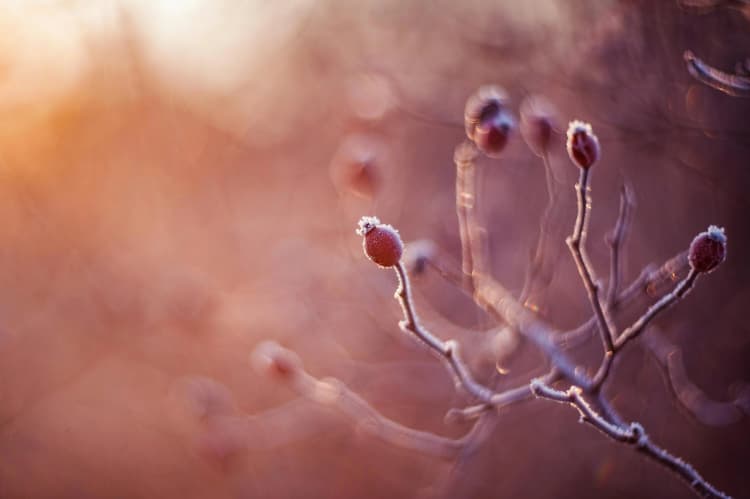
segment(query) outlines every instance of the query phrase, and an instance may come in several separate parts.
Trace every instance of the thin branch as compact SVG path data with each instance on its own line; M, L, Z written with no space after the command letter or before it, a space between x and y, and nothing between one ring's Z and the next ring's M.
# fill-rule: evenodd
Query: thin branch
M639 335L655 316L678 301L690 291L698 277L699 273L691 268L686 278L679 282L672 292L664 296L654 304L632 325L623 331L621 335L615 340L615 351L619 351L630 341Z
M648 324L661 312L680 300L693 286L699 274L696 270L691 269L687 277L678 283L672 292L665 295L658 301L647 309L645 313L619 335L616 340L612 351L606 353L597 372L594 377L591 390L599 390L606 380L610 370L616 354L630 341L640 335Z
M471 430L461 438L455 439L440 436L429 432L412 429L390 419L380 413L361 397L351 390L342 382L333 378L319 380L302 371L293 386L298 393L319 403L334 406L345 415L357 423L357 428L387 443L403 448L446 459L451 459L456 457L462 448L466 439L472 434Z
M399 280L399 285L395 295L403 310L404 320L399 323L400 328L405 332L410 333L416 338L421 341L446 362L461 385L465 388L467 392L477 399L485 403L490 403L492 391L475 381L469 370L461 358L458 343L452 340L442 341L421 325L415 310L411 293L409 279L403 264L400 262L394 267Z
M683 251L668 260L661 267L648 266L643 269L637 278L632 281L630 285L620 293L611 305L613 311L629 305L642 295L652 296L667 283L672 283L688 268L687 251ZM598 323L596 317L592 315L588 320L577 327L556 337L558 344L571 348L586 340L596 327Z
M417 430L402 425L384 416L361 397L350 389L342 382L334 378L318 379L307 373L295 353L273 342L264 342L257 347L253 355L256 368L266 375L286 383L298 394L320 405L335 408L357 424L357 429L395 446L446 459L454 459L474 433L474 427L462 437L455 439L444 437L430 432Z
M464 422L477 419L490 410L494 410L498 411L502 408L531 398L533 395L528 382L522 385L494 394L489 404L479 404L466 407L462 409L451 408L448 412L445 418L447 422ZM550 384L561 378L560 374L554 368L541 379L545 384Z
M442 277L447 282L459 289L470 297L473 297L473 285L465 280L460 268L459 270L456 263L451 263L447 261L443 252L438 252L435 256L429 257L425 260L427 266L436 271L438 275Z
M657 331L652 331L642 339L642 343L647 350L666 371L668 384L671 388L676 398L685 410L702 423L711 426L722 426L732 424L743 418L743 409L736 399L731 401L724 402L711 399L704 391L691 381L685 367L681 351L678 347L667 340Z
M683 56L687 65L688 72L696 79L708 86L734 97L750 97L750 77L732 74L720 70L709 65L694 55L693 51L687 50Z
M403 310L404 320L399 323L402 330L409 333L422 342L447 363L459 383L471 395L482 402L483 406L495 407L521 400L530 394L525 386L508 392L496 393L476 381L461 358L457 342L452 340L442 341L421 325L415 310L408 276L404 266L400 262L394 267L399 280L399 285L395 295ZM548 352L555 367L552 376L557 376L559 372L575 379L580 379L588 385L589 381L576 372L570 360L555 347L547 330L530 318L530 313L513 299L509 302L499 302L514 311L518 320L514 321L521 331L525 331L542 346L544 351ZM566 374L564 369L569 369L570 375ZM514 315L505 313L504 316Z
M536 379L531 382L531 390L537 397L571 405L578 410L580 417L579 421L592 426L610 438L622 443L631 445L639 452L656 461L673 472L689 485L694 492L702 497L707 497L725 499L729 497L704 479L693 466L663 449L652 442L641 424L634 422L627 425L620 425L607 420L596 412L583 396L583 390L576 386L572 386L566 391L560 391L550 387L540 380Z
M578 201L578 213L573 233L566 241L570 249L582 280L599 327L600 334L606 355L610 355L613 350L613 328L610 323L600 300L599 293L599 284L595 279L585 252L585 235L591 203L588 194L589 189L588 184L590 173L590 168L580 168L579 182L576 186Z
M484 251L483 230L478 221L476 212L477 192L476 165L475 161L479 153L474 144L466 140L455 148L454 161L456 165L456 205L462 249L462 270L466 281L473 283L475 273L484 273L486 264L486 256Z
M606 301L610 311L613 311L617 298L620 282L622 278L622 266L621 251L628 234L632 218L631 214L635 204L634 196L630 185L626 183L621 187L619 212L617 221L611 234L607 237L607 241L610 246L610 276L606 296Z
M534 344L547 356L552 365L558 369L560 373L573 383L582 386L590 386L591 380L576 369L576 364L559 346L554 339L558 332L539 318L532 312L518 303L510 292L500 284L489 276L481 275L476 278L475 302L498 320L504 322Z
M557 193L555 177L550 164L549 156L546 152L541 156L544 166L548 198L548 202L541 219L536 247L531 255L531 259L522 291L518 300L526 306L538 278L543 272L548 254L549 237L552 231L552 218L558 198Z
M605 418L609 421L621 426L625 424L624 421L617 410L614 407L609 400L608 401L600 391L596 397L595 401L601 410Z

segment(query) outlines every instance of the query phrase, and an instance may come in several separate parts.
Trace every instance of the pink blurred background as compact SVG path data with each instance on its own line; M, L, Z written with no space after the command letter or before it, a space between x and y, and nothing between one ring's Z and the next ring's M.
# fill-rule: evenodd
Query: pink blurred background
M631 182L639 202L626 255L626 280L633 279L644 265L674 256L710 223L726 227L729 238L728 262L657 322L661 333L681 348L691 380L715 400L728 400L748 386L750 271L744 256L750 254L750 119L750 100L730 98L691 79L681 56L687 48L720 68L750 56L750 21L741 9L683 9L673 0L497 1L287 0L283 2L187 0L7 1L0 10L0 498L275 498L428 497L446 485L451 463L393 448L360 433L348 421L252 371L248 358L256 343L270 338L298 352L313 375L339 377L385 414L407 425L458 437L467 427L443 424L445 411L466 403L441 365L400 335L394 276L366 262L353 228L361 215L372 214L398 227L406 240L428 238L457 259L460 251L455 210L453 147L463 139L463 102L481 83L499 83L518 104L528 93L542 93L558 107L562 126L573 117L591 121L602 142L603 158L594 176L590 252L595 267L605 276L609 257L602 236L614 224L622 180ZM660 467L577 422L574 410L544 401L531 401L506 410L492 436L460 478L452 497L609 498L688 496L690 490ZM626 419L642 421L656 441L690 461L714 484L738 497L749 497L750 417L719 428L703 425L679 406L653 359L635 345L623 357L610 390ZM516 135L500 161L482 163L481 211L489 230L493 274L510 289L519 292L545 199L543 167ZM437 334L477 345L488 320L458 291L429 273L414 282L420 313ZM569 256L564 252L539 313L563 329L587 317L588 305ZM340 171L364 155L375 164L380 188L372 199L355 196L342 185ZM508 364L507 386L543 372L541 358L529 348ZM571 188L576 176L558 134L552 161ZM573 189L564 212L555 215L567 234L575 214ZM596 345L579 358L595 360ZM480 377L490 373L475 362Z

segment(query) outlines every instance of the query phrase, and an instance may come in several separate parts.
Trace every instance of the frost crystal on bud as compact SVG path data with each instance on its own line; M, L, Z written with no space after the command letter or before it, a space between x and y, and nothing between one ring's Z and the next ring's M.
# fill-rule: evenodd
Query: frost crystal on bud
M698 272L708 273L714 270L717 266L723 262L726 257L726 252L727 240L724 229L711 225L706 231L699 234L694 238L690 245L688 258L691 268Z
M569 125L567 132L567 150L570 158L574 164L581 168L586 169L590 168L599 158L600 154L600 148L598 138L594 134L591 125L582 121L574 120Z
M508 100L506 92L498 86L488 85L479 88L477 92L468 99L465 110L465 127L467 136L476 144L477 148L490 157L497 157L504 149L511 131L515 125L515 121L508 107Z
M368 258L378 265L385 268L391 267L397 264L400 260L404 249L403 244L397 230L389 225L381 224L377 217L362 217L359 222L357 232L361 236L363 236L363 249Z
M365 235L377 226L380 225L380 221L377 217L371 216L363 216L358 223L358 227L356 231L357 234L364 237Z

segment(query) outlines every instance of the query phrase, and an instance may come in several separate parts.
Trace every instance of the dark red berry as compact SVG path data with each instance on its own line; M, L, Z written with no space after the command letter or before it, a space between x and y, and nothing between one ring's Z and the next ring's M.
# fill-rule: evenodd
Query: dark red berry
M474 142L478 149L488 156L495 157L501 153L507 144L509 136L514 126L514 119L507 105L507 96L504 90L496 86L484 86L468 99L465 110L465 125L467 136Z
M727 239L723 229L716 226L710 226L707 231L699 234L694 238L690 245L688 258L691 268L698 272L705 273L713 271L717 266L723 262L726 257L726 251Z
M391 267L397 264L401 259L403 252L403 244L397 231L389 225L383 224L375 217L363 217L359 223L358 235L363 236L363 248L365 253L373 262L382 267Z
M567 150L570 158L575 164L581 168L586 169L590 168L599 158L600 154L600 148L598 138L593 133L591 125L580 121L572 121L569 125L567 133Z

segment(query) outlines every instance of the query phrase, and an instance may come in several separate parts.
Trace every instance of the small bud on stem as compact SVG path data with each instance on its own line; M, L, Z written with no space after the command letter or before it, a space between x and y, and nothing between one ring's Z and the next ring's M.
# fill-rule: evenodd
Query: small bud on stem
M576 120L569 123L567 134L567 151L572 162L582 169L588 169L600 158L600 148L598 138L594 134L590 124Z
M477 92L468 99L465 110L465 127L468 138L474 142L479 150L491 157L498 157L506 145L511 131L514 127L515 121L507 105L508 100L506 92L498 86L484 86L479 88Z
M692 240L689 250L688 258L690 266L697 272L708 273L714 270L717 266L723 262L726 257L726 251L727 239L723 228L711 225L706 231L699 234Z

